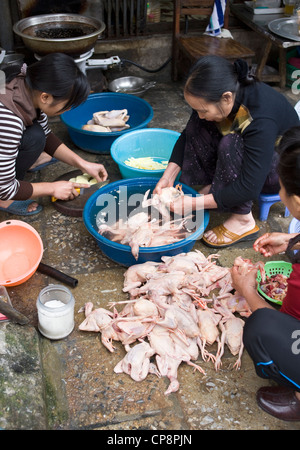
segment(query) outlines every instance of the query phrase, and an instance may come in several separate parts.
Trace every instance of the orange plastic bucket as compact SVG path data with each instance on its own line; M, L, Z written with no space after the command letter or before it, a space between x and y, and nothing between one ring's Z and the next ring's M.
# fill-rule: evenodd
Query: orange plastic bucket
M22 221L16 220L9 220L0 223L0 285L9 286L15 286L23 283L29 279L35 272L43 256L43 243L39 234L32 226Z

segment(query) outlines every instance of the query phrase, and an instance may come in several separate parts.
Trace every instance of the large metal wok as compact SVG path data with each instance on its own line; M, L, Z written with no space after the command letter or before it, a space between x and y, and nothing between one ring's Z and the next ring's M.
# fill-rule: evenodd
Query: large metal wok
M21 20L16 23L13 28L14 32L22 38L26 47L39 55L43 55L55 52L60 52L75 56L81 55L89 51L94 47L98 37L105 30L105 25L102 21L92 18L76 14L46 14L29 17Z

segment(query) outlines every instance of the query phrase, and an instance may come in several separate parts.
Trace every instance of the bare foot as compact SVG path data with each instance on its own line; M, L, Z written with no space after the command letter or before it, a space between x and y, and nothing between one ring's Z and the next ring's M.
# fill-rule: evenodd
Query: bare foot
M237 214L233 214L224 222L223 226L230 231L238 235L241 235L251 230L255 227L255 221L253 217L252 212L246 215ZM204 233L204 237L212 243L217 243L217 237L213 231L210 230ZM224 242L230 242L230 238L224 237Z
M38 159L35 162L30 168L31 169L35 168L35 167L48 162L51 161L52 157L46 153L44 152L42 152Z
M295 394L298 400L300 401L300 392L295 391Z
M39 204L35 201L32 201L28 206L27 211L30 212L34 211L38 208ZM0 199L0 207L4 208L8 208L13 202L12 200L2 201Z

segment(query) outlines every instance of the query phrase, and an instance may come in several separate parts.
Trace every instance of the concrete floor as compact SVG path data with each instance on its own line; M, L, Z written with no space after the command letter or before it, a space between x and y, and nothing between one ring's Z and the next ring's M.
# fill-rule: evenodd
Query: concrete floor
M79 331L78 326L84 318L84 314L77 311L89 300L97 307L107 307L108 302L128 299L122 291L124 268L106 258L84 226L82 218L76 218L64 215L57 211L47 197L40 200L44 208L38 216L16 218L0 211L0 221L17 218L29 223L40 233L45 249L42 261L78 279L78 286L71 289L75 298L75 328L67 338L55 342L44 338L37 330L36 298L42 288L57 281L38 272L23 285L7 288L14 307L30 318L30 325L22 326L9 323L0 324L0 412L0 427L4 429L56 429L71 430L82 429L109 430L145 430L165 432L169 430L178 430L186 434L194 430L295 430L300 428L300 423L283 422L264 413L256 404L255 395L258 388L269 383L256 376L252 362L245 351L242 358L242 366L239 371L231 370L235 359L226 349L221 370L217 373L210 362L198 361L207 374L194 373L191 367L184 363L180 365L178 373L180 388L178 392L164 396L169 380L150 375L142 382L134 382L127 374L114 374L113 367L126 354L120 343L116 343L117 350L112 354L102 345L97 333ZM148 91L144 97L153 107L154 117L149 126L167 128L181 131L189 116L189 109L184 102L180 83L174 84L162 73L147 76L142 72L141 76L157 81L156 87ZM72 143L64 126L58 119L51 122L53 130L66 144L89 160L102 162L106 166L111 180L121 179L118 169L108 154L101 156L81 151ZM267 231L287 231L291 218L283 218L284 206L280 203L273 206L267 222L262 223L257 219L261 235ZM249 242L219 252L221 265L231 267L235 257L241 255L254 261L260 260ZM71 169L62 162L34 174L28 174L28 180L35 182L53 180ZM221 214L211 213L209 226L220 223L223 218ZM195 247L207 256L213 252L197 240ZM298 100L287 91L287 95L292 103ZM254 212L256 219L259 211L255 204Z

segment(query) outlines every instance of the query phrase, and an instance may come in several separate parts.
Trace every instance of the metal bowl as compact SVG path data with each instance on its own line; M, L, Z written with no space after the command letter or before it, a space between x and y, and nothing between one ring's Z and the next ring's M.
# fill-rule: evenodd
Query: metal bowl
M156 82L147 81L143 78L132 76L128 76L126 77L122 77L114 80L109 83L108 89L112 92L124 93L134 95L141 97L148 89L155 86Z
M75 56L83 55L94 47L98 37L105 30L105 25L102 21L92 18L76 14L44 14L25 18L17 22L13 28L14 32L21 37L26 47L41 56L49 53L60 52Z

